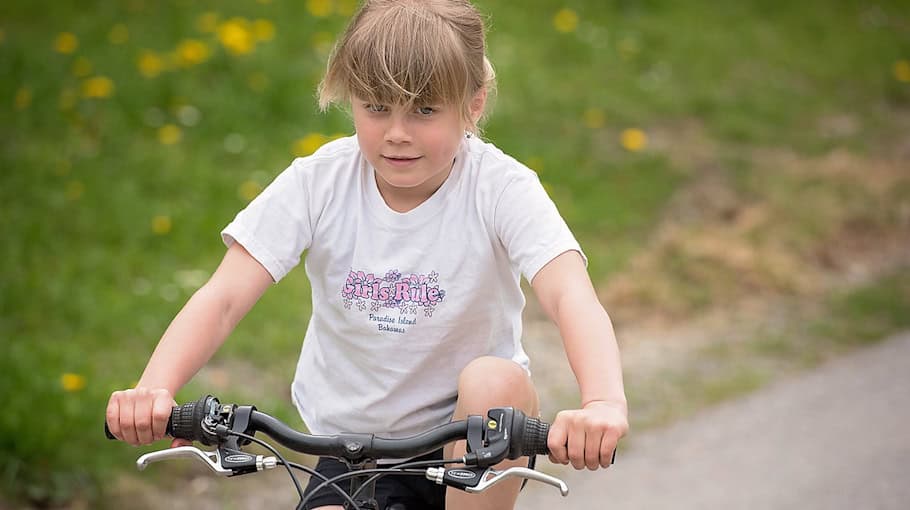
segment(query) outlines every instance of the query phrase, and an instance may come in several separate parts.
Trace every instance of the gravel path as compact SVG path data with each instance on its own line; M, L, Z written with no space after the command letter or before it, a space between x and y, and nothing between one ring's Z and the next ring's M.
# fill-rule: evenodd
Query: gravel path
M562 477L570 486L569 498L561 498L555 489L537 484L528 487L519 499L519 510L564 509L791 509L910 509L910 331L791 379L783 380L748 397L712 408L670 427L628 437L621 446L617 464L605 472L577 472L543 462L545 470Z

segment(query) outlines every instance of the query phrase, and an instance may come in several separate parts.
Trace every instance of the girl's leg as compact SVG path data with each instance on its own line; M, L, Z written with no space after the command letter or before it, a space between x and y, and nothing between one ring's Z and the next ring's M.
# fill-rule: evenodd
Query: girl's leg
M539 413L539 404L536 390L528 374L522 367L510 360L493 357L482 357L471 362L463 370L459 378L457 403L453 420L463 420L469 415L479 415L486 416L488 409L496 407L513 407L521 410L528 416L536 417ZM478 496L448 487L446 497L446 510L505 510L514 508L521 485L521 479L503 481ZM459 441L445 448L445 458L458 458L464 455L466 448L466 441ZM520 458L513 461L506 460L496 466L499 470L514 466L527 466L527 459Z

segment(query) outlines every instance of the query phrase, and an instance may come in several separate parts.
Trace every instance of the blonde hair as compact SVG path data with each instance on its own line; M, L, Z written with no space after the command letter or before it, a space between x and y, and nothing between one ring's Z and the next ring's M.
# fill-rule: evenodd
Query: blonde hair
M489 98L495 90L495 73L485 53L484 20L468 0L366 0L336 44L328 62L327 70L318 90L319 106L325 111L332 103L349 103L356 97L378 104L416 106L439 104L458 106L469 131L478 130L471 113L471 101L484 87Z

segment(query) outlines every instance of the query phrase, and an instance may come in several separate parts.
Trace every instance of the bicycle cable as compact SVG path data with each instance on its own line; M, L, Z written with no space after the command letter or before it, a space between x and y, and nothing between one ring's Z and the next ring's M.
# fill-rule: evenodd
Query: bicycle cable
M463 463L464 459L460 457L459 459L431 460L407 462L400 464L393 464L388 467L391 469L403 469L419 467L437 467L441 465Z
M317 486L303 499L302 504L306 503L323 488L332 487L341 492L348 498L352 499L357 496L366 485L365 484L353 494L349 496L339 487L337 487L337 483L351 478L373 474L370 480L379 477L387 475L396 475L425 476L424 470L399 470L396 468L376 468L374 469L369 469L349 471L328 479ZM358 504L354 503L354 508L359 508Z
M426 474L424 470L410 469L426 466L434 467L447 464L461 463L464 459L448 459L407 462L386 468L352 471L330 478L309 467L288 461L270 444L253 436L238 432L231 431L227 434L248 440L266 448L278 458L280 464L285 467L297 490L300 500L296 510L303 510L310 498L324 488L329 487L343 497L354 509L358 508L355 498L371 483L386 475L399 475L422 476ZM322 481L310 494L305 496L298 479L291 471L291 467L304 471L311 476L315 476ZM350 495L338 486L337 482L369 474L374 474L356 491Z
M415 468L425 466L435 467L447 464L462 463L464 459L443 459L441 460L413 461L395 465L385 468L379 468L367 470L350 471L336 476L330 479L323 478L324 481L310 493L314 494L323 488L337 482L363 475L375 473L370 477L350 496L355 499L368 485L387 475L410 475L425 476L425 470L407 470L410 468ZM308 501L311 496L308 496L305 501Z
M252 436L239 432L229 431L228 435L236 436L256 443L264 447L277 457L281 464L285 467L295 486L300 499L296 510L304 510L304 506L309 497L305 497L303 490L298 480L291 470L291 466L285 458L276 449L266 442ZM295 467L303 470L312 476L312 474L325 481L318 487L321 488L330 482L324 475L304 466L297 464ZM354 499L339 487L332 485L331 487L349 502L353 505L352 508L358 507Z
M298 463L292 462L287 462L287 465L292 468L297 469L306 473L310 476L316 476L324 481L326 478L311 468Z
M424 466L435 467L442 465L457 463L462 463L463 459L449 459L447 460L434 460L422 461L406 462L402 464L393 465L384 469L393 470L404 470L409 468L422 467ZM355 499L368 484L376 482L380 478L388 474L399 474L389 470L388 472L378 473L367 479L361 487L351 495ZM425 475L425 471L421 471L415 472ZM404 473L412 473L412 471L401 471Z

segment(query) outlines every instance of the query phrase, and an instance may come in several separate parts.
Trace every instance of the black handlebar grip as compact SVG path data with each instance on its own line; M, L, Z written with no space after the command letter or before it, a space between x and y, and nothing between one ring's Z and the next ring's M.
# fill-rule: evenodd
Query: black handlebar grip
M104 430L106 438L110 440L114 440L118 439L112 434L106 421L105 420L104 426Z
M547 445L547 441L550 425L549 423L533 418L527 418L524 425L522 446L521 447L521 456L549 455L549 450Z
M197 441L209 446L217 444L218 440L212 433L203 429L203 423L219 406L218 400L209 394L193 402L186 403L173 409L168 429L168 434L175 438Z
M207 445L214 444L209 435L204 433L201 425L213 402L217 405L217 400L209 394L194 402L191 402L172 408L171 415L167 423L165 433L170 437L202 442ZM111 439L117 439L111 432L106 420L104 426L106 438Z
M171 418L168 424L168 434L175 438L185 439L192 441L197 440L196 431L198 425L204 417L204 407L197 402L189 402L172 409Z

